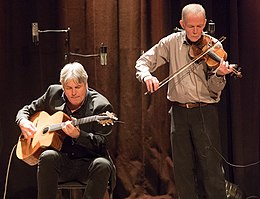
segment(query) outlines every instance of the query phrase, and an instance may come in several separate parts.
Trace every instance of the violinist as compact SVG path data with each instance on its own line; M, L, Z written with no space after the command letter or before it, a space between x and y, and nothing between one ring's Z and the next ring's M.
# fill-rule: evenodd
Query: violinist
M215 48L222 48L222 44L211 36L204 33L203 30L207 22L204 8L198 4L188 4L182 10L182 14L180 24L184 31L173 33L163 38L155 45L141 56L136 62L136 77L140 82L144 82L149 93L155 92L159 87L159 80L151 74L160 66L169 66L169 74L170 76L187 64L190 66L175 77L175 78L168 82L167 98L171 104L170 112L171 118L171 133L172 155L174 166L174 180L176 184L177 193L181 199L196 199L200 198L215 199L226 199L225 180L221 164L221 158L217 152L221 152L221 143L218 120L217 105L220 100L221 93L225 86L226 82L226 75L233 72L233 65L231 65L221 56L217 66L211 67L208 65L206 59L192 62L193 57L191 51L195 44L202 50L200 46L205 37L217 44Z

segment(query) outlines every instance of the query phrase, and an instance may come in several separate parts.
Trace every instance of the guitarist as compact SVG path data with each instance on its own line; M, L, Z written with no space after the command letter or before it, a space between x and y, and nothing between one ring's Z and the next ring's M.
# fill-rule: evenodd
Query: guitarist
M75 180L79 181L86 185L83 199L103 199L108 186L108 182L110 182L110 189L113 190L115 186L115 167L106 149L106 135L110 133L112 129L112 125L103 126L97 122L92 122L75 126L68 119L62 126L62 130L66 135L62 147L60 151L50 148L43 151L39 157L37 173L38 199L55 199L56 197L58 183ZM73 62L64 66L60 73L60 81L61 85L51 85L43 95L18 111L16 118L16 122L20 127L23 137L26 139L32 138L36 132L36 126L29 120L31 116L40 111L44 111L51 115L56 112L61 111L73 118L82 118L100 114L107 111L112 112L113 110L112 106L108 100L98 92L88 87L88 76L82 65L77 62Z

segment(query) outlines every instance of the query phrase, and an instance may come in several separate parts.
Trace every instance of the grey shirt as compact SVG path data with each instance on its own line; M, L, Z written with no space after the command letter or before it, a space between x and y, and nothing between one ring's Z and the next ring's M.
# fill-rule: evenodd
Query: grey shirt
M225 77L218 77L216 74L216 70L207 66L205 62L201 61L200 63L195 63L191 65L185 70L172 79L168 84L167 98L171 101L176 101L180 103L191 103L196 102L213 103L217 103L220 99L221 92L224 88L226 81ZM191 63L192 59L189 55L190 45L186 39L186 35L185 31L182 32L174 33L163 38L155 45L149 50L142 55L136 62L136 76L139 81L142 81L146 76L150 76L158 67L167 65L164 63L169 63L169 76L171 76L177 72L182 68L190 63ZM220 41L218 45L222 46L221 45ZM214 37L213 40L217 41Z

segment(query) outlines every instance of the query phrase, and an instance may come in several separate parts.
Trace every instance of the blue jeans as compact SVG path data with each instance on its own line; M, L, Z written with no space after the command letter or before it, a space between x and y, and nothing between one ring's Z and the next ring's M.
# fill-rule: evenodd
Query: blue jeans
M40 156L39 160L37 173L38 191L38 199L56 199L57 190L58 182L64 182L68 181L77 180L86 185L83 198L86 199L103 199L105 193L107 189L109 179L112 172L112 167L111 163L108 159L101 157L94 159L89 159L85 158L81 159L71 159L65 154L63 154L54 150L45 150Z

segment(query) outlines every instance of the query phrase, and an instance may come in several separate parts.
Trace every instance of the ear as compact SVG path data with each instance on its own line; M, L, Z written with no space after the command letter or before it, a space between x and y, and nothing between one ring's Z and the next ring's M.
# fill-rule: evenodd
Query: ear
M183 29L184 29L184 25L185 27L183 20L180 20L179 22L182 28Z
M207 19L205 19L204 24L204 29L206 27Z

